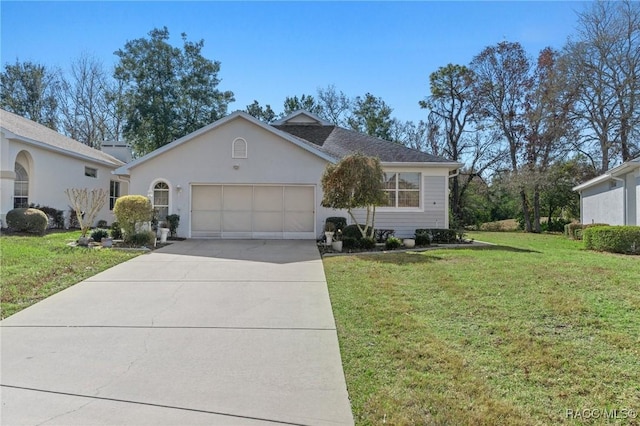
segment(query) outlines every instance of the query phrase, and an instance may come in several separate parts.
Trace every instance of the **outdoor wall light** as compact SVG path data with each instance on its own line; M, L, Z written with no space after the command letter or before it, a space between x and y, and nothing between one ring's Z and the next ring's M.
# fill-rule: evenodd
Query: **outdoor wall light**
M237 170L241 167L237 164L235 164L234 166L233 164L233 169L236 170Z
M177 184L179 185L176 185L176 190L179 192L183 191L182 190L182 189L181 185Z

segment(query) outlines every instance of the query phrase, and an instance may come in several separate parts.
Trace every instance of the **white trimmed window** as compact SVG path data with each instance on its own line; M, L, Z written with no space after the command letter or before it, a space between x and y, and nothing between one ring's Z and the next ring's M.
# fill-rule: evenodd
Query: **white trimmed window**
M29 179L28 174L25 168L19 163L15 163L15 173L16 175L14 183L14 208L24 208L28 207L29 203L28 199L29 185Z
M98 172L96 168L89 167L85 166L85 171L84 173L86 177L97 178L97 176Z
M110 181L110 186L109 205L109 209L112 210L114 209L115 203L117 199L120 195L120 182L116 181Z
M247 143L245 139L241 138L237 138L233 141L232 150L232 158L247 158Z
M401 208L420 208L421 173L417 172L384 172L384 189L387 195L388 202L384 207Z
M169 203L169 187L167 183L161 181L155 184L153 193L154 209L156 212L158 221L164 221L168 215Z

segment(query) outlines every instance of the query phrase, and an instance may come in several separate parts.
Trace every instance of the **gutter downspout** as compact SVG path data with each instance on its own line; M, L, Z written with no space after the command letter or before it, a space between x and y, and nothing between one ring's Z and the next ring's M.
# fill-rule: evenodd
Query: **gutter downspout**
M622 195L623 199L623 225L627 225L627 184L626 179L619 178L611 176L611 178L615 181L622 182L623 184L623 191Z

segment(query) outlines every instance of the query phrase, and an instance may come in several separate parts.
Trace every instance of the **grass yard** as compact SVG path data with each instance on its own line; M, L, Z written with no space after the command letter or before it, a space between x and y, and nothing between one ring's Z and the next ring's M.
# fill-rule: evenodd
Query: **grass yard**
M110 250L71 248L66 246L67 242L76 240L80 235L79 231L47 234L45 237L4 235L0 237L1 309L1 317L5 318L51 295L115 265L138 255L140 253Z
M360 255L324 258L324 265L337 326L344 368L356 425L415 425L419 424L464 425L640 424L640 338L640 257L584 251L581 243L558 236L514 233L471 233L475 239L500 244L492 248L436 250L421 253Z

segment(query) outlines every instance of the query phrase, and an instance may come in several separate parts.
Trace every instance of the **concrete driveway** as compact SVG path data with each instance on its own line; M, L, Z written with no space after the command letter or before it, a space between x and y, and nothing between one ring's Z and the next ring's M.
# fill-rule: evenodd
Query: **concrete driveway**
M51 297L1 322L1 425L114 425L247 425L276 424L331 425L353 424L338 346L337 336L321 261L313 241L238 241L186 240L125 262Z

